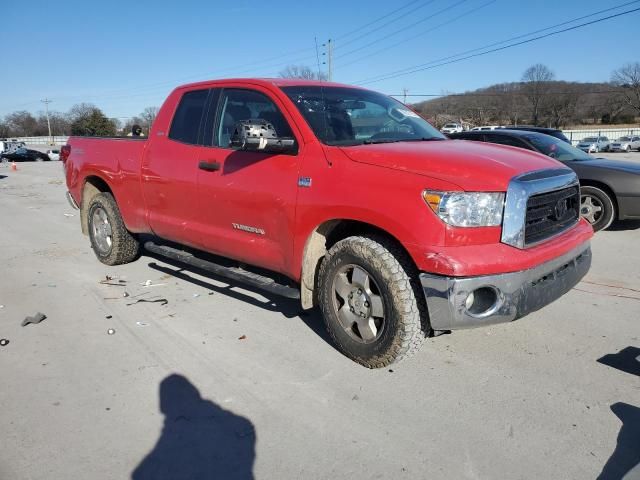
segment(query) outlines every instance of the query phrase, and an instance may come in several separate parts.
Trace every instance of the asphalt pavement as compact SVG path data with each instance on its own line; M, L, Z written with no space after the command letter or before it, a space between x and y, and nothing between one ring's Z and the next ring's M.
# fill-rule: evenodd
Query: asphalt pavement
M10 342L0 348L0 479L191 479L202 478L325 479L598 479L640 478L640 300L640 222L625 222L594 236L592 269L584 281L557 302L517 322L430 338L417 355L388 369L368 370L343 357L329 342L317 311L303 316L296 302L264 295L180 269L145 255L133 264L110 268L98 262L80 229L78 212L68 206L60 162L19 164L17 172L0 165L0 337ZM21 327L24 318L42 312L46 319Z

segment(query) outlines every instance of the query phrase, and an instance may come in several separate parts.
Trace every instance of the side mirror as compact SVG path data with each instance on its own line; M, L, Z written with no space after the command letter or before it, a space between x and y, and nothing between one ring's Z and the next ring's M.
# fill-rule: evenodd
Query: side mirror
M250 119L237 122L233 133L230 140L230 146L244 151L252 151L270 153L297 153L297 146L295 140L291 138L278 137L275 129L271 123L262 119Z

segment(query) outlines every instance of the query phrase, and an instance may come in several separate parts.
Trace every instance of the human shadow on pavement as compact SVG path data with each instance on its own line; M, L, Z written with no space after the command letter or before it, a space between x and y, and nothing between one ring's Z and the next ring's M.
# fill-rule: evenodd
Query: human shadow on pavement
M619 402L611 406L612 412L623 422L617 438L617 446L605 465L597 480L636 480L640 479L640 408L625 403Z
M597 360L597 362L611 367L632 375L640 376L640 348L629 346L615 354L607 354Z
M279 312L287 318L291 319L299 317L311 330L328 344L334 346L324 326L324 322L318 309L302 311L299 300L293 300L264 292L244 284L237 284L237 286L248 291L255 291L268 300L262 301L251 296L232 289L236 285L231 283L224 287L217 286L206 281L194 277L188 274L192 272L201 276L227 282L232 281L224 277L218 277L207 271L189 266L187 271L184 265L164 258L160 260L178 269L171 268L152 262L148 264L150 268L210 290L270 311Z
M256 432L252 423L247 419L222 408L213 402L202 398L198 390L184 376L173 374L164 379L160 385L160 409L165 418L161 436L153 449L132 472L131 480L172 480L253 479L253 468L255 457Z

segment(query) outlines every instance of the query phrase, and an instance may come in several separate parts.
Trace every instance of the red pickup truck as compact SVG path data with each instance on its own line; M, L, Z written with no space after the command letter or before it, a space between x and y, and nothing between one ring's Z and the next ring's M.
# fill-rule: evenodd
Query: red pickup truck
M575 173L547 156L511 147L449 140L409 108L387 96L361 88L332 83L282 79L236 79L196 83L175 88L163 105L147 138L71 138L61 152L71 204L80 209L81 226L99 260L110 266L130 262L145 250L272 293L300 299L303 309L319 306L330 334L343 354L368 367L383 367L412 353L427 336L443 331L511 321L549 304L572 288L590 268L592 227L579 217L579 185Z

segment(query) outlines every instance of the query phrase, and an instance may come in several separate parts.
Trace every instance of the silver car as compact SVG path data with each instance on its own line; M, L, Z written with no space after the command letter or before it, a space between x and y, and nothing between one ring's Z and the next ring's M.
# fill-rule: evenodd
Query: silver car
M607 151L609 151L610 147L610 143L609 139L605 136L600 136L596 137L587 137L583 139L577 144L577 148L586 152L587 153L597 153Z
M640 151L640 136L624 136L611 143L610 148L611 151L620 151L629 152L632 150L636 150Z

